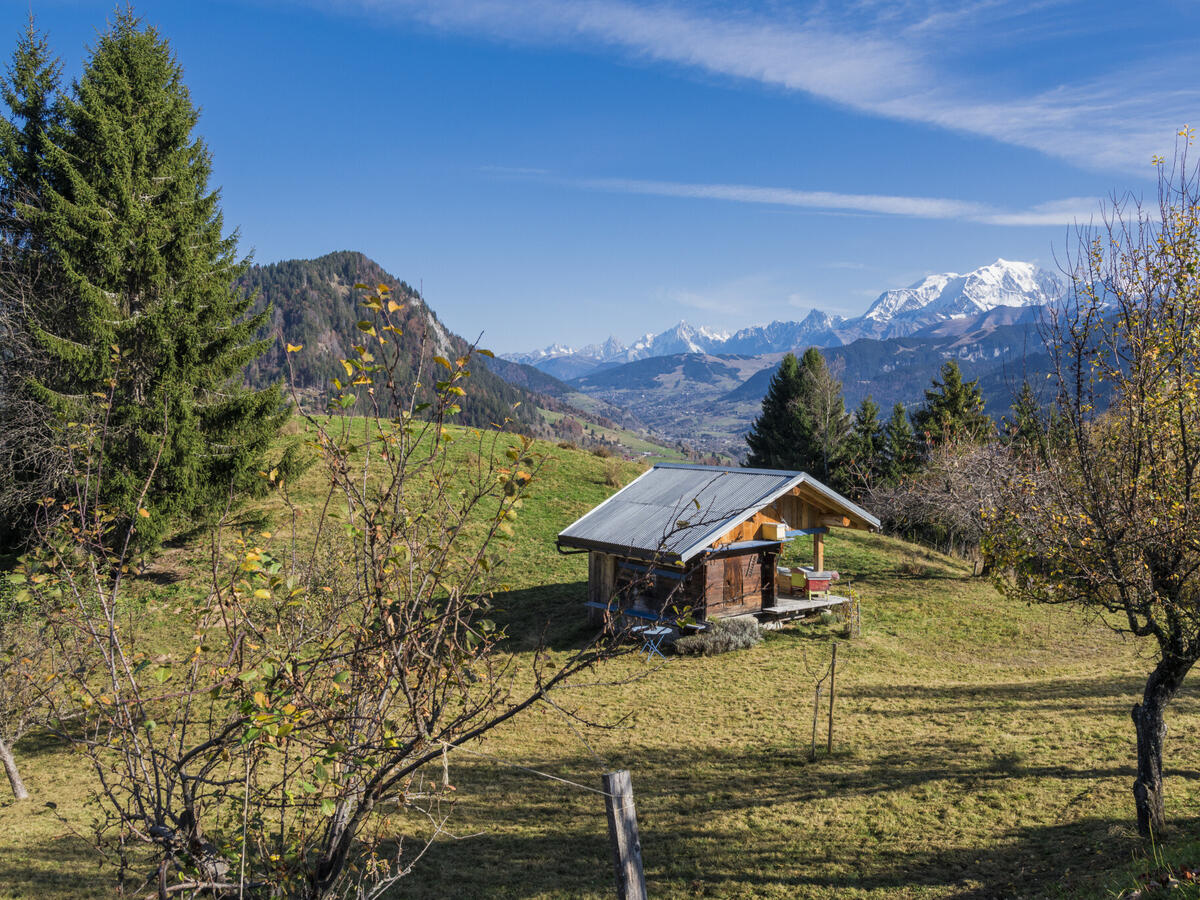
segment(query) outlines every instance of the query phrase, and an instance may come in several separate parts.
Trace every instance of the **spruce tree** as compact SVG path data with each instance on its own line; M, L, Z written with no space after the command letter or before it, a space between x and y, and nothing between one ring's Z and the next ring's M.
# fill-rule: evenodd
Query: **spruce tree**
M965 440L972 441L982 439L991 433L993 426L991 419L984 412L984 401L977 380L964 381L957 360L950 359L942 366L939 379L934 377L932 389L925 389L925 403L914 413L913 423L919 437L932 446Z
M842 482L850 489L866 489L876 483L883 474L886 448L884 426L879 419L879 408L870 395L864 398L855 412L850 433L845 444Z
M802 439L797 446L795 467L808 472L834 487L840 487L840 472L846 440L850 431L850 418L845 409L841 383L834 376L819 350L814 347L806 351L800 360L800 394L797 401Z
M1025 449L1037 449L1041 447L1044 434L1044 425L1042 408L1035 395L1029 381L1025 380L1022 384L1022 388L1012 407L1012 419L1005 422L1007 435L1010 442Z
M787 353L772 377L762 403L762 412L745 437L749 450L746 464L751 467L768 468L791 468L796 443L801 439L797 406L801 388L799 362L792 353Z
M0 551L16 548L26 537L32 502L48 493L64 466L42 405L28 389L30 374L35 371L36 355L28 313L36 305L47 320L63 314L63 300L44 265L31 228L31 211L37 207L46 176L45 161L50 132L58 126L61 67L31 19L14 52L5 77L0 83L0 98L7 109L0 121Z
M0 201L3 205L6 250L21 246L28 233L27 215L22 213L19 205L36 203L45 177L45 160L50 134L60 123L59 91L62 65L51 53L47 39L37 31L32 17L13 54L7 76L0 84L0 94L9 114L0 120Z
M809 348L799 361L792 353L786 354L772 379L762 405L762 413L746 436L750 451L746 464L751 466L807 471L823 481L835 482L850 421L845 411L840 382L831 374L821 353L815 348Z
M918 461L916 438L903 404L896 402L890 419L884 428L883 441L883 462L881 475L884 482L891 484L897 483L917 469Z
M31 221L46 258L61 278L67 301L65 315L38 315L33 328L37 344L48 360L33 383L38 395L60 421L106 421L104 505L124 517L134 516L143 482L154 472L140 527L142 546L154 544L171 525L224 509L228 500L255 488L266 448L286 415L278 387L254 393L240 386L241 369L266 348L255 336L267 313L247 316L253 298L232 286L246 264L237 254L236 235L225 235L217 193L209 188L211 157L203 141L193 135L198 115L167 42L127 11L101 36L62 111L62 124L54 129L45 159L47 177Z

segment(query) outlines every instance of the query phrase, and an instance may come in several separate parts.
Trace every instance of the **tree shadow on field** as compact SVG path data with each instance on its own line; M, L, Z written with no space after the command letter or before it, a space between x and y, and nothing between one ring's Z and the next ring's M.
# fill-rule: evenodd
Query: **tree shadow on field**
M587 581L573 582L542 585L529 588L495 593L488 616L507 632L506 648L513 651L532 650L543 644L552 650L569 650L584 647L600 630L589 622L584 604L587 598Z
M99 866L100 858L95 849L82 837L68 835L36 843L16 843L11 841L0 843L0 897L31 898L39 897L102 898L113 896L115 889L113 870L102 870ZM20 812L8 810L6 815L50 815L49 811L42 809L39 805Z
M1018 707L1052 709L1056 715L1085 715L1091 717L1127 717L1134 703L1141 695L1146 680L1135 676L1119 677L1096 677L1056 678L1024 682L955 684L951 685L887 684L856 685L845 689L845 696L860 700L907 701L926 704L931 713L941 715L987 712ZM1196 700L1180 695L1170 706L1166 715L1170 717L1195 707Z
M1130 821L1092 816L1054 823L991 828L977 823L963 833L954 824L955 808L979 788L978 779L1067 778L1090 782L1115 774L1057 766L1023 768L1009 759L982 765L977 746L972 760L955 761L961 748L948 747L938 762L919 771L897 765L901 760L885 757L862 764L849 752L809 763L802 752L767 748L745 752L706 749L639 753L623 762L632 772L649 896L835 897L846 891L971 898L1107 896L1105 873L1143 850ZM597 794L476 761L457 767L458 802L450 828L461 837L436 841L394 897L610 897L614 889L603 797ZM886 818L887 811L913 784L948 779L961 785L936 799L912 800L912 813ZM599 785L598 771L582 772L580 762L550 759L522 762L586 785ZM1185 834L1198 822L1176 822L1176 833ZM861 810L848 820L846 806ZM952 821L938 820L944 810Z

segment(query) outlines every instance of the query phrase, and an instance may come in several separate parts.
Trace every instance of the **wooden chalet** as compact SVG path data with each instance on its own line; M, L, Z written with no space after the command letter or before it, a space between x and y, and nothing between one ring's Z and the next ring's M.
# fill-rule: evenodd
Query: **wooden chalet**
M788 610L805 609L802 589L791 590L792 580L778 577L778 558L786 541L811 536L814 562L807 574L820 587L827 588L823 538L831 526L875 531L880 520L804 472L660 463L558 534L558 551L589 553L588 607L594 619L631 609L669 618L686 610L696 621L747 614L771 617Z

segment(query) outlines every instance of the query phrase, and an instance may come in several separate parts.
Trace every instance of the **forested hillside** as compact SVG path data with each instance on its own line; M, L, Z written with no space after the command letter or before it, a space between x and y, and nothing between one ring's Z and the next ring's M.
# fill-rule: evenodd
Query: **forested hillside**
M396 336L415 363L411 375L422 352L426 361L438 354L453 360L467 352L469 342L445 328L417 291L359 252L339 251L311 260L289 260L250 268L240 282L245 289L258 292L257 308L272 307L263 334L283 339L275 341L269 351L246 368L247 382L255 388L288 377L283 342L304 346L302 351L291 354L291 379L306 401L315 404L330 391L332 379L345 376L339 360L352 354L351 346L361 315L355 284L388 285L396 302L403 303L403 334ZM474 365L460 420L465 425L482 426L509 418L526 428L539 421L536 398L529 392L513 386L482 365Z

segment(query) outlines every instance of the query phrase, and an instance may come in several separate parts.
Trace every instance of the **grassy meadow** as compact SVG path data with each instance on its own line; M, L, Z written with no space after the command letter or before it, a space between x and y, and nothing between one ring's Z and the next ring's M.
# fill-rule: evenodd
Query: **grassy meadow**
M634 656L612 661L560 697L560 702L597 726L583 726L546 705L449 758L456 800L447 833L428 849L395 897L605 898L614 896L603 800L596 792L601 772L627 767L632 773L649 892L652 897L884 898L1117 896L1153 864L1147 851L1177 863L1200 864L1200 705L1194 683L1168 709L1167 804L1175 829L1151 850L1138 840L1132 814L1133 732L1128 715L1150 664L1147 650L1068 609L1023 606L1005 600L961 562L885 536L835 532L827 540L826 559L861 598L862 636L846 641L821 622L772 632L754 649L712 658L677 657L656 665ZM586 452L542 445L547 461L507 547L507 590L495 598L513 648L527 670L541 634L554 654L566 654L589 635L583 618L587 557L555 553L555 533L612 492L612 466ZM112 885L89 844L88 770L71 751L36 737L17 747L33 800L17 805L0 792L0 898L111 897ZM189 570L205 559L200 547L172 550L142 586L152 627L169 630L173 599L191 589ZM834 751L825 753L826 708L820 712L820 753L810 761L814 684L828 665L831 641L839 640ZM321 478L312 471L296 491L316 497ZM626 462L618 474L628 482L640 469ZM416 848L421 831L415 822L404 824Z

